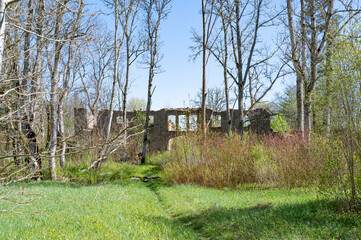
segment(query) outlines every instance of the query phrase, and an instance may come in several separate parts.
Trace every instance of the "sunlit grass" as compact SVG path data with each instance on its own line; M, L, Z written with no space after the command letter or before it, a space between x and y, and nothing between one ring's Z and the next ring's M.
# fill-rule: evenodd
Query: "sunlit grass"
M159 180L155 180L145 183L138 180L125 180L116 184L103 184L111 179L97 178L98 185L86 186L78 184L56 182L26 183L3 188L1 190L24 191L24 195L29 194L36 194L34 203L15 209L31 215L21 215L13 213L0 213L0 239L361 239L361 220L360 216L338 212L335 202L317 193L316 189L307 189L297 188L290 190L243 190L215 189L197 186L184 185L166 186ZM125 175L139 174L143 176L154 176L158 173L156 166L149 165L140 167L133 172ZM14 204L6 204L0 200L0 209L8 209Z
M25 206L16 210L28 213L39 213L35 215L20 215L12 213L2 213L0 219L0 239L180 239L196 239L195 235L191 229L186 228L179 223L172 221L163 209L154 193L140 182L129 183L124 185L79 186L61 183L46 182L38 184L24 184L26 192L41 193L42 196L29 206ZM0 208L7 207L0 203Z
M321 197L314 191L307 191L298 189L292 190L268 190L246 191L219 190L193 186L176 186L169 188L158 188L159 195L168 210L178 221L187 226L191 226L198 235L210 239L361 239L361 217L336 213L334 202Z

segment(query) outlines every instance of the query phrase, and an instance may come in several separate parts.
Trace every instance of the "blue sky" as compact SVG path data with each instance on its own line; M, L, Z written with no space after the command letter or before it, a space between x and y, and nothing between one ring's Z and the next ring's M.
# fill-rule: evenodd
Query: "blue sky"
M153 100L152 109L160 109L166 107L180 107L189 106L189 97L192 98L201 87L201 82L202 71L201 58L196 61L189 60L192 53L190 47L193 43L191 39L191 28L200 29L202 19L199 12L200 6L200 1L192 0L174 0L172 3L172 11L168 17L161 26L161 32L160 34L163 45L160 50L164 57L161 63L163 72L155 76L154 84L156 89ZM137 97L142 96L146 96L147 80L146 76L137 78L131 91L131 95ZM221 84L221 72L215 65L212 72L210 67L208 73L208 79L209 85L217 85ZM219 78L220 82L217 84L217 78Z
M201 57L195 61L189 59L192 54L190 46L194 44L191 39L192 35L192 29L198 30L200 33L202 20L200 12L201 4L201 0L172 0L172 11L166 20L162 23L160 35L163 45L160 50L164 56L161 63L163 72L155 76L154 84L156 88L153 98L152 109L156 110L164 108L177 108L189 106L189 99L193 98L200 89L202 85L202 72ZM147 73L143 70L137 69L132 74L133 83L130 89L130 97L142 98L146 99L147 95ZM218 86L223 88L223 71L216 62L211 59L207 68L207 87L213 87ZM270 100L273 96L275 91L282 91L282 85L277 85L275 90L265 99ZM108 26L112 26L111 21ZM93 1L98 3L101 1Z

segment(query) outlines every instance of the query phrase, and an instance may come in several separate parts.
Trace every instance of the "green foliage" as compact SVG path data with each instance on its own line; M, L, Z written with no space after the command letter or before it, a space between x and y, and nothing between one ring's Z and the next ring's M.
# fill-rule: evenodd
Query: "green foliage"
M272 156L272 150L261 144L256 144L258 145L254 145L251 149L251 158L254 162L254 166L256 174L257 183L260 185L267 183L270 187L272 185L273 179L272 175L277 174L278 168L277 164L273 161Z
M158 166L160 167L164 165L170 161L171 161L171 159L172 155L170 151L166 151L164 152L160 152L157 154L155 154L149 158L148 159L149 164L153 164Z
M63 174L65 179L68 179L70 182L79 184L88 185L96 184L113 183L119 183L128 181L131 177L136 176L142 176L142 172L149 168L146 166L138 167L138 166L126 163L116 163L111 161L107 161L103 166L101 171L97 170L91 170L84 172L81 171L89 166L85 164L75 165L70 163L65 169Z
M289 86L287 86L284 93L282 96L279 96L275 103L275 109L278 114L283 116L284 120L287 122L291 129L295 129L297 126L297 99L295 87Z
M278 115L274 117L271 122L271 126L274 131L284 133L290 132L291 129L284 116L282 115Z
M145 99L132 98L128 100L127 107L128 111L145 111L146 109L147 104L146 103Z
M334 193L340 200L348 211L360 210L361 202L361 186L359 181L361 169L361 164L360 160L361 152L360 148L361 144L361 139L360 135L361 129L361 103L361 90L360 86L361 70L361 41L355 37L339 37L335 41L333 46L328 49L328 56L322 68L322 76L319 82L317 93L313 97L315 100L314 111L322 113L316 120L319 126L319 130L323 132L329 128L330 143L333 148L334 153L336 148L338 153L336 158L332 158L330 169L337 177L337 182L335 182ZM359 24L352 25L347 29L342 36L353 36L361 32ZM330 116L329 125L326 119L326 115Z

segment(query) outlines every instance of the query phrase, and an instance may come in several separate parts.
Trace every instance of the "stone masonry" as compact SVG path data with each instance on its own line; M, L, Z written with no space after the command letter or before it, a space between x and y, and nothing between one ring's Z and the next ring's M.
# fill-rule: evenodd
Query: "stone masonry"
M160 151L165 151L171 149L172 140L186 132L190 132L197 131L198 126L201 126L200 118L201 112L201 108L179 108L175 109L162 109L158 111L150 111L150 128L148 141L149 145L149 150L151 154ZM87 113L86 109L74 109L75 131L81 137L85 137L86 132L94 132L100 136L103 136L106 128L109 110L100 111L97 117ZM272 132L270 124L272 113L266 109L258 108L248 113L248 117L250 125L247 128L259 134L268 134ZM217 112L207 108L206 117L210 131L227 132L228 128L228 124L226 120L226 112ZM123 120L121 111L113 111L112 132L120 131ZM235 127L239 121L238 116L238 110L231 110L231 121L233 126L232 130L236 131ZM129 122L136 116L137 112L127 112L127 121Z

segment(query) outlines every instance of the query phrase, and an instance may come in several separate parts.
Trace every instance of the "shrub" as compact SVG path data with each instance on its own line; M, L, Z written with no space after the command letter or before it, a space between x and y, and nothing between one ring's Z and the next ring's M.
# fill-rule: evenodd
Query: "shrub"
M354 137L350 134L341 133L336 137L326 142L327 151L323 152L322 155L327 159L326 166L328 175L324 178L332 179L332 188L323 188L321 192L328 194L332 194L341 205L344 211L361 211L361 152L359 147L360 145Z
M289 125L283 115L278 115L274 117L271 122L271 126L274 131L279 132L285 133L290 132L291 129Z
M248 134L243 141L237 134L226 135L210 134L205 143L200 133L199 135L190 135L179 138L176 142L173 150L166 154L170 160L164 163L162 167L162 176L166 183L171 184L195 184L218 188L229 188L242 187L251 184L256 184L269 187L297 187L314 185L319 184L331 184L330 174L326 167L327 160L322 157L323 154L330 152L324 138L316 138L310 145L298 137L293 135L287 135L267 136L261 137Z
M166 183L171 184L191 183L206 186L219 188L228 187L235 187L240 183L251 183L255 181L255 177L254 165L251 158L249 141L243 141L238 135L222 136L215 134L208 137L205 144L201 134L179 138L175 143L174 149L169 153L171 160L162 166L162 176Z

